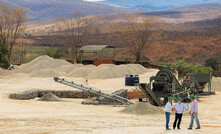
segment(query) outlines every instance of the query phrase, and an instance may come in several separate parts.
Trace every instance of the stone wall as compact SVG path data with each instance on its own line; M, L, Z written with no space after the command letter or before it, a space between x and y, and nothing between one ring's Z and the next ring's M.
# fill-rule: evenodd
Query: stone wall
M122 103L112 99L106 98L101 96L97 96L97 95L92 93L80 91L65 91L47 90L29 90L31 91L27 91L20 93L14 93L9 95L10 100L11 99L20 100L28 100L33 99L37 97L39 97L39 98L50 92L59 97L60 98L79 98L88 99L83 101L82 100L82 104L86 104L91 105L89 104L97 105L101 104L102 105L122 105ZM125 98L128 98L128 92L126 89L122 89L114 92L112 93Z
M39 97L39 98L50 92L59 97L60 98L87 98L96 97L96 95L91 93L80 91L64 91L48 90L29 90L31 91L27 91L20 93L13 93L9 95L10 100L11 99L20 100L28 100L33 99L37 97Z

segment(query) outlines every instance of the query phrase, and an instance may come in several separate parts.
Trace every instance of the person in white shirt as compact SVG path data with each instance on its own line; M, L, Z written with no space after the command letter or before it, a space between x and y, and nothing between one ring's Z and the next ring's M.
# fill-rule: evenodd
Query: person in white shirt
M170 114L171 114L173 109L172 108L172 99L173 101L172 97L169 97L168 100L167 104L165 105L165 109L166 123L166 130L172 130L169 128Z
M173 129L175 129L176 128L176 124L177 125L177 129L180 129L180 124L182 119L183 111L186 110L187 107L186 106L184 103L181 103L182 100L181 97L178 97L178 102L173 105L172 108L174 108L175 112L176 111L175 115L175 119L173 125ZM178 120L178 124L177 122Z
M191 113L191 122L189 126L188 130L192 130L194 119L195 119L197 126L196 130L197 129L201 129L199 120L198 115L198 102L195 98L194 95L190 95L191 103L191 109L189 113L190 115Z

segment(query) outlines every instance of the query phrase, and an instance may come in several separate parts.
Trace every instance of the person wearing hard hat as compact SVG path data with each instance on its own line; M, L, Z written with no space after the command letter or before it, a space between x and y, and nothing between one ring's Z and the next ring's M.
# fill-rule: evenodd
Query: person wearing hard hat
M193 126L194 119L195 119L197 126L196 130L197 129L198 129L202 128L200 127L200 123L198 117L198 102L195 98L194 95L190 95L191 103L191 109L189 113L190 115L191 113L191 120L188 130L191 130Z
M169 97L168 100L167 104L165 105L165 109L166 123L166 130L172 130L169 128L170 114L171 114L173 109L172 106L172 99L173 101L172 97Z
M175 114L175 119L173 125L173 129L175 129L177 124L177 130L178 129L180 129L180 125L182 118L183 113L186 109L187 108L185 104L180 101L182 101L181 97L178 97L177 101L178 99L178 102L173 105L173 107L176 113ZM178 124L177 122L178 120Z

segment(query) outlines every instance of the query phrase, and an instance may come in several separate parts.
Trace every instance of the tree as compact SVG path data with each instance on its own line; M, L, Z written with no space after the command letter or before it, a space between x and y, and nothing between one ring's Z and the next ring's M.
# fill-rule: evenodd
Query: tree
M26 30L25 24L27 21L26 10L22 7L11 7L4 5L0 5L0 38L5 45L9 48L8 58L9 62L11 60L12 52L13 48L16 43L17 39L21 38L24 34L25 28Z
M201 73L205 74L212 73L214 70L210 67L204 67L204 66L200 64L190 63L185 62L185 60L180 60L174 63L161 63L161 65L172 68L178 71L179 73L179 78L183 78L187 73L196 73L194 74Z
M205 61L205 65L206 67L210 67L215 71L217 71L219 68L218 63L216 59L210 58L212 59L209 59Z
M151 46L155 41L159 40L160 35L161 36L163 28L163 25L161 24L156 23L156 22L153 17L143 18L139 17L139 13L135 13L137 14L123 14L122 17L125 18L126 23L118 22L109 24L108 23L106 28L107 30L115 39L119 40L124 44L125 44L128 49L130 53L136 57L136 61L139 62L142 60L143 56L145 51L151 48Z
M8 69L10 66L10 64L7 57L8 55L8 49L6 45L4 45L0 40L0 67L6 69Z
M95 20L91 18L87 17L83 17L86 15L80 12L75 12L72 18L70 19L63 19L57 23L57 25L61 35L64 37L65 41L71 48L71 52L72 56L70 57L75 57L76 61L78 60L78 49L87 44L94 33L97 32L97 28L95 26Z

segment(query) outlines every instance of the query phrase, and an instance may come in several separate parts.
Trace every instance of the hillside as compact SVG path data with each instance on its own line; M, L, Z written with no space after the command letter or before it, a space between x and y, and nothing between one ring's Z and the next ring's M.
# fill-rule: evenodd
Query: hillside
M188 6L184 6L182 7L165 10L153 11L143 12L142 15L147 16L153 16L158 17L161 22L164 23L182 23L199 21L211 19L215 19L221 17L221 3L209 3L205 4L200 4Z
M125 8L120 8L112 6L96 3L88 2L81 0L9 0L11 1L5 0L0 0L0 4L1 3L11 6L20 6L24 7L28 10L28 14L29 20L39 20L46 19L50 20L51 19L55 19L59 17L68 17L70 16L76 11L84 12L85 14L90 15L110 14L114 14L119 13L127 9Z
M174 8L184 6L195 4L206 3L210 3L221 2L221 0L156 0L158 1L152 0L105 0L98 3L102 3L107 4L118 6L130 7L137 8L142 8L152 10L158 10Z

